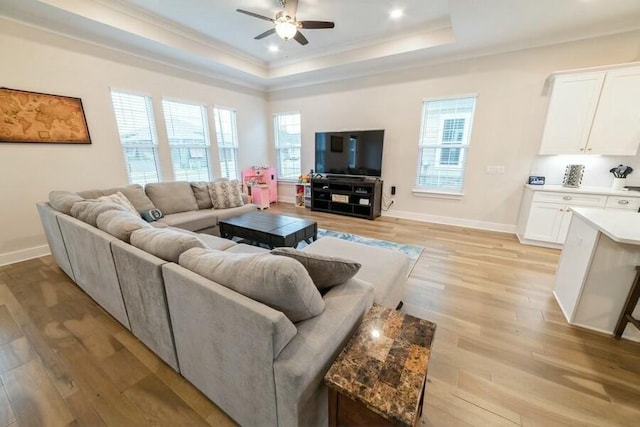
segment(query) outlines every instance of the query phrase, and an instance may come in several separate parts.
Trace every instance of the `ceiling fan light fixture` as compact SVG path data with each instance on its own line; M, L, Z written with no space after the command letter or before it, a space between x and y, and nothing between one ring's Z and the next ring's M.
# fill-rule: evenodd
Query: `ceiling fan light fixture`
M287 21L278 21L275 25L275 29L278 36L285 40L288 40L294 37L297 31L297 24Z

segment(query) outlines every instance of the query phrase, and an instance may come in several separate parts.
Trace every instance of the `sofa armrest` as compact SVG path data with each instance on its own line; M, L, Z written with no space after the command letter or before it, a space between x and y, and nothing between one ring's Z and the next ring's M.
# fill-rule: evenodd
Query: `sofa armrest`
M178 359L182 375L218 405L241 425L277 425L277 417L273 361L297 332L296 327L280 312L209 280L178 265L170 263L163 265L163 273Z
M327 390L323 383L323 378L330 366L360 323L365 314L372 307L374 295L373 287L370 283L353 278L342 284L333 288L324 295L325 309L321 315L296 323L298 333L280 354L274 364L274 368L278 402L278 420L280 425L327 426Z

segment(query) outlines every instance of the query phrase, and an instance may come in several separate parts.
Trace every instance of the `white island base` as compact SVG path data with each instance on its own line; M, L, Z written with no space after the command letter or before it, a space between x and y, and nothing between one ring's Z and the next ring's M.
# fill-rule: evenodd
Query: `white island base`
M613 333L636 274L635 266L640 264L640 213L620 211L615 212L589 208L573 208L574 213L556 274L554 295L565 317L570 324L609 334ZM640 342L640 332L633 325L628 324L623 334L623 338ZM633 316L640 319L640 303L634 310Z

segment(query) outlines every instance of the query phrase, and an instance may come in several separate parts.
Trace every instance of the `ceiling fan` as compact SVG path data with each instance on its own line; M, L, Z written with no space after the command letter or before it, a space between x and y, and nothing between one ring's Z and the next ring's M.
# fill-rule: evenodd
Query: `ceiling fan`
M336 27L334 22L320 21L297 21L296 15L298 4L298 0L279 0L283 9L275 14L275 18L271 18L241 9L237 9L238 12L260 19L272 22L274 27L255 37L256 40L266 37L275 33L285 41L292 38L302 45L308 44L308 40L302 34L298 29L328 29Z

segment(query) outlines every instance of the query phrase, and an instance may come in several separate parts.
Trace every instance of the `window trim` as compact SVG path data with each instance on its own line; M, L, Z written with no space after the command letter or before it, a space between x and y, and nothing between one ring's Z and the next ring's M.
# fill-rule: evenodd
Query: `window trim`
M125 152L127 148L144 148L153 150L154 160L157 181L145 181L142 185L153 182L162 182L164 178L162 167L162 162L160 158L160 143L158 133L153 96L149 93L145 92L122 89L110 86L109 89L109 96L111 103L111 109L116 127L117 132L128 182L130 184L141 184L138 182L134 182L131 177L129 164L126 157ZM148 99L150 110L147 118L149 121L149 127L151 138L151 144L141 143L123 143L117 118L116 110L113 97L114 93L144 98L146 103Z
M288 177L286 178L282 177L280 169L280 164L278 160L278 149L279 151L277 133L278 128L276 125L276 116L292 115L297 114L300 119L300 134L299 132L300 139L299 143L297 147L300 151L299 165L300 173L302 175L302 115L300 111L288 111L286 112L277 112L272 114L272 121L274 140L274 146L276 161L276 169L278 181L283 182L292 182L290 183L298 182L298 177L292 178Z
M211 148L211 138L209 126L209 111L207 103L203 103L167 97L163 97L159 100L162 107L162 114L166 134L168 151L170 159L171 169L173 175L174 181L177 179L173 153L173 149L204 149L206 157L208 181L213 181L213 174ZM193 144L172 144L169 135L169 131L167 127L167 120L164 101L176 104L182 104L195 107L199 107L203 114L202 119L202 123L204 134L205 145Z
M460 147L464 153L461 152L461 160L465 155L464 167L462 175L462 186L459 191L454 191L429 187L421 187L417 185L420 177L420 162L416 169L416 176L412 190L414 196L430 197L450 199L458 199L464 197L464 184L466 181L467 168L469 155L466 151L471 150L471 140L476 113L478 98L478 93L468 93L463 94L423 98L421 102L421 113L420 117L421 123L418 139L418 150L417 155L419 163L421 158L420 154L424 148L429 148L440 147L444 144L422 144L422 139L424 134L426 123L426 108L427 102L451 100L469 98L474 98L473 110L467 124L465 122L465 135L469 134L467 144L449 144L453 148ZM442 125L439 130L439 139L441 142ZM448 168L449 165L441 165L438 167ZM439 152L435 152L438 159L439 159ZM452 117L457 114L451 114Z
M234 143L234 147L222 146L223 149L227 149L231 148L235 150L235 163L236 177L226 177L229 179L234 179L241 180L241 172L239 158L239 141L237 117L238 113L236 108L214 104L211 106L213 115L212 119L214 126L214 131L216 142L216 147L218 151L218 165L220 169L219 172L220 177L222 177L222 170L220 152L221 147L218 138L218 132L215 109L232 111L232 138Z

